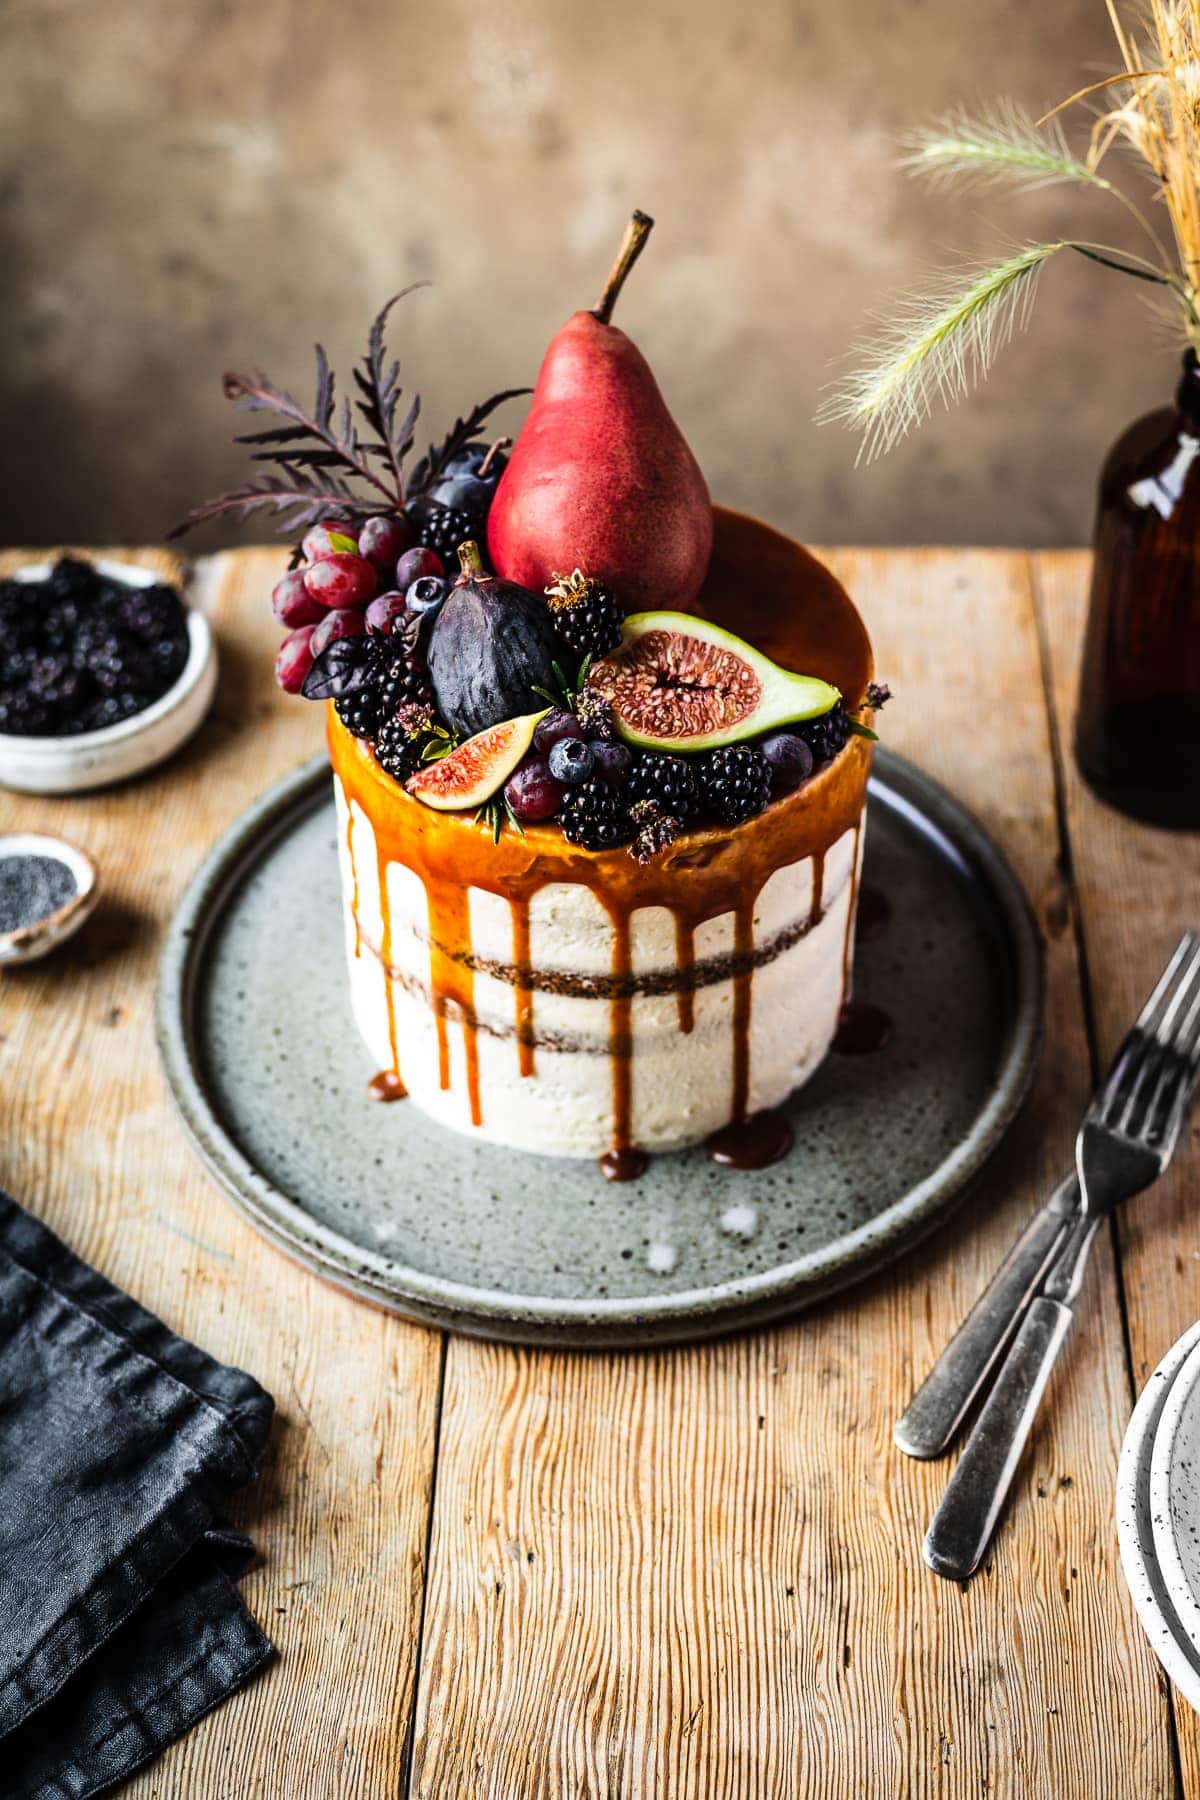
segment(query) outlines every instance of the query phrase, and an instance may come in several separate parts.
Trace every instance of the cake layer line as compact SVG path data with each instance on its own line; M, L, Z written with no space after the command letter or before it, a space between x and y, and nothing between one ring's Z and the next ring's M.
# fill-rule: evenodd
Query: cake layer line
M524 967L516 964L482 957L473 952L444 952L448 959L506 985L568 997L606 1001L675 995L726 982L768 965L806 936L826 914L822 911L793 923L747 953L732 951L675 968L617 975L581 974ZM384 965L391 978L411 988L411 976L388 961ZM364 932L360 941L378 960L384 961L378 948ZM430 940L418 935L418 941L429 948Z

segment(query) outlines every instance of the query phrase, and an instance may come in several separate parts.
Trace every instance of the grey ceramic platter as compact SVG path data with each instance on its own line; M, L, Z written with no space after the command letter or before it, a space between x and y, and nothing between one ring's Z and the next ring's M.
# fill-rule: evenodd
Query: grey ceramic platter
M480 1144L436 1125L410 1104L374 1105L364 1091L374 1070L351 1018L345 972L331 782L321 758L269 790L215 846L187 891L167 936L159 990L159 1037L169 1083L200 1154L235 1205L282 1249L320 1275L381 1306L455 1330L516 1341L584 1346L664 1343L705 1337L794 1311L854 1282L898 1255L941 1220L998 1143L1024 1098L1036 1060L1042 1013L1041 945L1019 884L982 829L942 788L899 758L880 752L871 784L863 889L884 894L891 914L879 935L858 947L855 993L892 1015L893 1037L875 1055L833 1056L788 1106L797 1142L786 1161L754 1175L717 1168L700 1148L655 1158L640 1181L610 1186L590 1161L542 1158Z

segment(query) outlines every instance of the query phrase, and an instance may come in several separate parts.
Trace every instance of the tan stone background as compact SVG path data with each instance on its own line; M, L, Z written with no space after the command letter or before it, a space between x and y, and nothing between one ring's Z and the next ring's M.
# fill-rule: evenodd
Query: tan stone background
M640 204L660 221L619 316L648 354L717 494L815 541L1061 543L1087 537L1096 466L1117 429L1170 392L1176 351L1145 310L1145 288L1075 260L1050 266L1028 335L1009 351L985 391L871 468L854 470L854 440L811 421L823 385L857 329L947 256L1036 235L1124 236L1112 202L1066 190L945 200L894 170L895 135L960 100L1008 94L1039 110L1112 63L1102 0L756 0L426 0L5 0L0 9L0 541L155 539L186 505L241 476L217 382L222 368L257 364L306 391L314 336L348 361L382 297L417 277L436 285L404 303L396 339L431 428L494 387L531 380L547 337L573 308L592 303L629 209Z

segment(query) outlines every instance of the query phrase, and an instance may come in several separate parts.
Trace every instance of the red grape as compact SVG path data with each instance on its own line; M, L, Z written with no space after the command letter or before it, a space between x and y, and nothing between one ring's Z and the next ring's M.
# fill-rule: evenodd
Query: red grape
M535 750L543 757L548 756L550 750L555 743L565 739L583 739L584 733L575 715L564 708L555 708L548 713L535 729L533 742Z
M509 779L504 788L504 797L516 817L523 822L536 822L550 818L557 812L562 801L563 789L550 773L547 763L539 757L526 760Z
M365 618L362 610L342 608L327 612L318 625L312 628L311 651L315 659L332 643L343 637L364 635L366 630Z
M339 521L326 521L311 528L302 541L302 553L308 562L322 560L334 555L355 552L357 548L357 533L351 524Z
M288 694L298 694L314 662L314 654L311 643L316 627L308 625L292 631L284 640L275 660L275 677L279 686Z
M273 589L270 602L273 615L279 623L290 630L315 623L321 618L323 609L308 593L304 583L304 571L294 570L284 575Z
M378 577L372 565L356 553L338 553L330 555L314 563L305 571L304 578L306 589L312 598L325 608L344 608L364 605L375 596L378 585Z
M391 576L398 559L413 543L413 530L407 519L399 515L385 516L379 515L368 518L363 525L359 534L358 545L359 553L368 559L382 576Z
M419 546L406 551L399 559L396 566L396 588L405 593L413 582L424 576L444 576L443 560L432 550Z
M395 623L406 612L406 601L403 595L393 591L378 596L366 607L365 618L366 626L370 629L383 632L389 632Z

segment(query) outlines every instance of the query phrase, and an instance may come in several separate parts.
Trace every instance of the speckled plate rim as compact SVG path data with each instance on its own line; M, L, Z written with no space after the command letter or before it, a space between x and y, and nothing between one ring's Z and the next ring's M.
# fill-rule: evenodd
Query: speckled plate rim
M1001 853L973 816L927 775L895 754L880 750L871 779L872 795L906 819L987 898L1008 953L1012 1009L995 1082L971 1128L927 1176L872 1219L812 1253L743 1279L658 1295L580 1299L514 1294L463 1284L410 1267L367 1249L313 1219L300 1204L276 1188L246 1157L224 1127L206 1089L195 1037L195 983L209 935L232 889L273 844L328 796L329 770L321 754L268 789L216 843L186 890L166 935L157 994L157 1034L169 1088L200 1156L238 1210L286 1252L323 1278L393 1312L463 1333L520 1342L582 1347L643 1346L714 1336L802 1309L869 1275L932 1230L991 1156L1019 1110L1031 1083L1041 1042L1044 989L1042 942L1023 890Z
M1159 1561L1154 1531L1151 1486L1152 1463L1164 1413L1177 1377L1200 1343L1200 1321L1181 1336L1148 1378L1131 1416L1121 1450L1116 1487L1116 1524L1122 1570L1139 1620L1152 1649L1176 1687L1193 1708L1200 1712L1200 1653L1192 1646L1173 1606Z
M1185 1418L1200 1381L1200 1344L1194 1344L1175 1374L1163 1403L1151 1449L1148 1491L1153 1542L1163 1585L1185 1641L1200 1652L1200 1603L1180 1553L1177 1534L1176 1480L1181 1460L1180 1438Z

